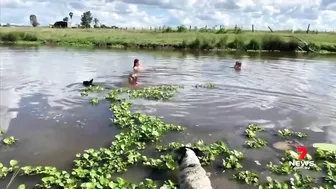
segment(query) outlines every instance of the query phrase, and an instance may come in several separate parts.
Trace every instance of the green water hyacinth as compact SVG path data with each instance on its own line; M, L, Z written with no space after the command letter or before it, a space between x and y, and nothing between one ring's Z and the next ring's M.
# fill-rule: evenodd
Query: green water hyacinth
M278 135L283 138L288 138L294 136L296 136L298 138L306 138L309 136L305 133L301 132L295 132L288 129L280 129L282 130L278 130Z
M98 93L104 91L104 88L100 86L93 86L91 85L82 89L81 90L81 96L88 96L89 92L94 92Z
M272 172L279 175L287 175L293 172L297 172L299 169L298 167L292 166L289 163L289 162L298 160L299 154L291 150L286 150L284 157L281 158L281 161L279 165L276 165L271 162L270 162L266 165L271 171ZM322 169L321 167L316 164L315 164L311 167L309 167L310 170L319 171L323 170ZM306 161L310 161L312 160L312 156L309 154L307 154L305 158Z
M262 132L266 130L263 127L255 125L256 124L249 124L246 130L245 131L246 136L249 138L255 138L258 132Z
M72 189L76 188L89 189L122 189L126 188L143 189L152 189L156 188L165 189L177 189L176 184L167 179L162 186L152 180L148 179L143 180L143 182L136 184L119 177L116 174L124 173L131 167L135 166L146 167L146 169L156 170L159 172L176 170L177 164L173 159L170 152L182 146L192 147L200 149L206 155L200 158L200 162L204 167L213 163L217 163L216 159L222 159L221 168L234 170L242 167L242 161L245 155L241 152L230 148L223 141L207 144L202 140L187 144L176 142L171 142L162 146L162 138L169 132L182 132L186 129L181 126L166 123L161 119L155 116L150 116L143 113L135 113L131 111L132 103L127 101L130 98L143 98L149 100L170 100L177 93L179 88L183 88L183 86L172 85L148 87L140 89L128 89L124 88L114 89L108 92L104 100L110 103L111 119L114 126L120 129L120 133L114 136L110 146L94 149L89 149L77 154L73 162L73 169L68 172L49 166L26 166L20 167L17 161L11 160L9 168L0 163L0 179L17 170L22 175L37 175L41 177L40 182L35 186L39 188L57 188ZM335 159L334 152L317 149L316 157L320 166L325 170L326 174L323 181L329 185L335 181L335 165L332 163ZM298 153L286 151L285 155L281 160L280 165L271 165L272 169L281 174L298 173L299 170L291 168L288 162L298 157ZM263 127L252 124L249 124L245 132L247 133L249 143L251 147L258 147L267 145L266 141L256 137L257 133L264 131ZM249 170L234 173L234 178L247 184L256 185L259 180L259 176ZM260 185L261 189L279 189L288 188L288 185L269 178L267 183ZM292 187L299 187L307 184L310 180L297 174L293 179ZM99 92L103 91L103 87L92 86L84 89L80 92L88 96L90 92ZM152 152L151 156L148 155L148 149L155 145L156 151ZM308 160L313 158L308 154ZM330 189L325 186L324 189Z
M10 173L14 172L15 170L19 168L18 163L18 161L16 160L10 160L9 164L11 165L8 167L4 166L1 162L0 165L0 178L4 178L5 177Z
M245 144L249 146L249 147L254 149L259 148L261 148L267 146L268 142L263 139L259 138L252 138L250 139L246 141L245 140Z
M233 175L233 178L250 185L258 185L259 181L259 175L250 171L241 171Z
M326 160L336 162L336 151L329 151L323 150L319 148L316 149L316 153L315 155L316 159L322 160Z
M278 135L282 137L291 137L292 136L294 132L288 129L281 129L283 130L278 130Z
M302 174L298 173L294 173L293 177L290 178L291 188L294 189L308 189L312 188L312 183L316 183L316 180L311 177L307 176L303 177Z
M98 105L99 101L99 99L97 98L93 98L92 100L91 98L91 103L94 105Z
M196 88L200 87L201 88L215 88L215 85L212 83L207 83L205 84L198 84L194 86Z
M9 136L11 137L8 137L4 139L3 138L3 143L7 145L11 145L15 143L17 140L14 136Z
M331 186L327 185L323 185L325 186L314 187L311 189L336 189L336 185Z
M277 180L272 179L271 177L267 177L267 183L263 184L259 186L259 189L289 189L289 188L288 184L287 184L283 182L281 182Z

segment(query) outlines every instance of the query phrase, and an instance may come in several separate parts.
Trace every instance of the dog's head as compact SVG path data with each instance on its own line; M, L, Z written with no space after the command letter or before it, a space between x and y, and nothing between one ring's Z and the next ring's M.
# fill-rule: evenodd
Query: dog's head
M177 165L181 165L186 158L190 159L190 161L194 161L189 163L196 163L196 160L199 164L199 160L198 157L200 157L205 156L204 151L203 153L200 149L196 148L186 147L184 146L174 150L172 155L174 160L179 164Z

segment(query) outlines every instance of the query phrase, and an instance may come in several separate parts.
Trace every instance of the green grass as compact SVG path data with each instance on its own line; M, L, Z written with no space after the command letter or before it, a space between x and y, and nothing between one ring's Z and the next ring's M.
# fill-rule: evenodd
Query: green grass
M61 45L79 46L116 47L153 48L171 48L208 49L253 50L280 51L298 51L298 45L304 48L308 47L303 43L296 39L288 36L294 36L299 38L308 43L310 48L316 51L336 52L336 33L330 32L315 32L307 34L303 32L293 33L286 31L276 31L273 33L265 31L257 31L253 33L249 31L239 31L238 33L233 30L208 30L188 31L178 32L170 29L162 31L156 30L131 30L109 29L66 29L22 27L2 27L0 33L0 41L7 42L23 43L23 41L29 43L41 43Z

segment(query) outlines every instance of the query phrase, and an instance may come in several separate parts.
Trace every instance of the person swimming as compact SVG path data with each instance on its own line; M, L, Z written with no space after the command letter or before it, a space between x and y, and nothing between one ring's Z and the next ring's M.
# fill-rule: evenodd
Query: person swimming
M135 59L134 61L133 70L135 71L139 71L140 69L140 63L139 59Z
M241 70L242 62L238 61L236 61L234 68L236 71L240 71Z
M130 84L135 85L137 84L138 77L137 76L135 73L130 73L128 77L128 80Z

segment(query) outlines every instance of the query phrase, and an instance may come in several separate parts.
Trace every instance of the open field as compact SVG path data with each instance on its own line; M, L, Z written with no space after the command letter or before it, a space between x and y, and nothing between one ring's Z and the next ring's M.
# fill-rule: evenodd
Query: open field
M102 46L100 47L112 46L150 48L179 48L202 49L218 49L251 50L290 51L305 50L309 48L314 51L319 51L336 52L336 33L330 32L315 32L307 34L303 32L294 33L283 31L268 32L264 31L257 31L253 33L249 31L240 31L238 34L228 30L222 32L218 30L203 31L167 32L148 30L131 30L109 29L67 29L45 28L19 27L2 27L0 34L1 42L42 43L62 45L89 46Z

